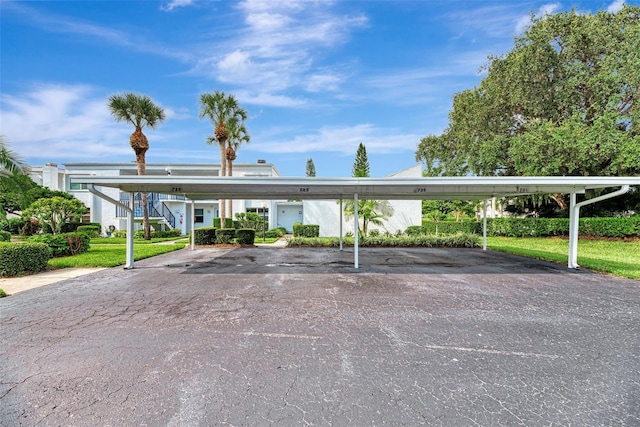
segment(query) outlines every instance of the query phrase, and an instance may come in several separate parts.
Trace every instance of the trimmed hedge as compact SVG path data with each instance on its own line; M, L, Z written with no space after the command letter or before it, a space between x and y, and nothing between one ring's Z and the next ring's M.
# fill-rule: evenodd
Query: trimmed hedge
M534 237L565 236L569 235L569 218L487 218L487 235L492 236L519 237ZM579 235L598 238L603 237L617 238L630 237L640 237L640 216L619 218L615 217L583 218L579 219ZM444 221L438 223L438 232L445 234L453 234L459 232L482 234L482 221L476 221L460 222ZM435 234L436 222L424 221L422 229L425 234ZM416 233L416 228L412 226L407 229L407 234Z
M48 261L50 258L50 252L46 245L42 243L0 243L0 276L9 277L20 275L26 272L37 272L46 270Z
M82 225L77 227L75 231L80 232L86 233L87 234L91 237L100 237L101 227L100 225Z
M174 229L168 230L152 230L150 234L151 239L152 238L178 237L182 235L181 229ZM113 232L114 237L126 237L126 230L117 230ZM140 239L144 238L144 230L138 230L134 232L134 238Z
M237 243L242 244L249 245L254 243L255 236L256 232L253 228L241 228L236 230L235 234Z
M9 242L11 239L11 233L7 231L0 230L0 241L2 241Z
M58 257L68 255L69 251L69 245L66 239L61 234L57 235L47 234L38 235L32 236L27 239L27 242L32 243L41 243L46 245L49 251L51 257Z
M236 235L236 230L233 228L222 228L216 230L215 242L218 244L228 244L232 242Z
M302 236L311 238L315 237L319 237L319 230L320 226L316 224L304 224L302 230Z
M364 247L460 247L469 248L480 247L480 238L477 234L460 233L452 235L440 236L420 234L422 235L403 235L397 236L383 235L362 237L359 241L359 246ZM335 247L339 246L339 237L325 238L313 238L295 237L287 241L287 247L306 246L314 246ZM343 243L348 246L353 246L354 242L354 238L344 238Z
M100 233L101 229L101 225L100 223L92 222L67 222L62 225L61 229L61 233L65 233L74 232L78 231L78 228L82 226L97 227L98 229L98 236Z
M211 245L216 243L216 229L213 227L201 227L193 230L194 234L194 243L197 245Z
M302 236L302 230L303 224L299 222L296 222L292 224L293 234L294 237L298 237Z
M15 235L19 235L24 225L24 220L19 217L14 218L10 218L5 221L0 222L0 230L9 232L11 234Z
M46 245L49 250L51 257L59 257L63 256L74 255L85 252L90 248L90 237L88 234L81 232L73 232L71 233L65 233L57 235L46 234L31 236L26 240L30 243L41 243Z
M285 235L287 230L283 227L280 227L272 229L266 231L265 233L265 237L272 238L279 238ZM258 236L262 233L258 232Z
M304 224L297 222L293 224L293 233L294 237L306 237L308 238L319 237L319 225L315 224Z

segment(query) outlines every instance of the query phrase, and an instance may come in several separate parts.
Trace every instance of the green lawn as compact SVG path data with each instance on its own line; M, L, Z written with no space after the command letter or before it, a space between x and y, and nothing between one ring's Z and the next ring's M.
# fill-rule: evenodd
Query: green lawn
M578 264L583 267L602 272L610 273L618 276L636 279L640 279L640 242L631 242L600 240L579 240L578 247ZM487 245L490 249L566 264L568 260L568 239L556 238L525 238L487 237Z
M61 257L51 259L48 263L50 268L90 267L112 267L126 264L126 248L124 244L97 244L92 242L90 248L87 252L73 256ZM138 260L186 248L184 243L168 244L140 244L136 241L134 248L134 260Z

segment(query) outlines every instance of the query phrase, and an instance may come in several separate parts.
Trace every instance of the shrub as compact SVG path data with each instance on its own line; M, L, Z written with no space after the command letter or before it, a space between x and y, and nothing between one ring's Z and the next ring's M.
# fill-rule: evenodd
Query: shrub
M565 218L496 218L487 220L487 234L493 236L520 237L532 237L565 236L569 234L569 219ZM640 217L626 217L622 218L612 217L599 217L597 218L581 218L579 222L579 232L580 236L618 238L640 236ZM479 222L479 234L483 227Z
M257 231L262 229L264 220L263 216L260 215L254 212L248 212L244 213L236 213L235 216L238 221L234 221L234 228L238 229L243 228L249 228L253 229ZM268 227L265 223L265 229Z
M216 243L216 229L213 227L201 227L193 230L194 236L194 243L197 245L210 245Z
M27 239L27 242L32 243L40 243L45 244L49 251L51 257L58 257L68 255L70 251L69 244L63 235L42 234L38 235L32 236Z
M80 232L86 233L87 234L91 237L98 237L100 236L101 226L99 225L80 225L82 226L77 226L75 231Z
M181 229L173 228L175 229L165 230L155 230L151 232L151 237L154 238L176 237L181 237L182 233Z
M21 235L26 236L31 236L40 232L41 228L41 226L38 220L32 219L24 222L24 224L20 232Z
M421 226L410 226L406 229L405 233L408 235L414 235L425 234L425 229Z
M422 228L423 228L425 234L435 234L437 227L438 232L443 234L468 233L482 233L482 223L474 221L462 221L458 222L450 221L440 221L437 223L433 221L423 220Z
M6 297L7 296L6 292L2 289L0 289L0 298Z
M0 229L14 235L19 235L25 223L25 221L21 218L17 217L15 218L11 218L4 221L0 224Z
M368 236L359 240L359 246L364 247L463 247L467 248L480 247L480 238L478 235L466 233L459 233L452 235L438 235L440 236L422 234L416 235L408 235L404 234L399 236L386 235ZM339 238L313 238L296 237L288 239L287 246L291 247L300 246L323 246L335 247L339 246ZM354 242L353 238L344 238L344 244L352 246Z
M299 222L295 222L292 226L293 232L293 236L296 237L302 237L303 235L303 224Z
M242 244L254 244L255 234L256 233L255 229L249 228L239 228L241 229L237 229L235 234L237 243Z
M618 238L635 236L636 237L640 237L640 217L636 216L635 217L609 218L584 218L579 221L579 234L595 237L613 237Z
M47 234L28 237L28 243L44 243L49 249L51 257L58 257L70 255L75 255L87 251L90 246L90 237L86 233L78 232L71 233L65 233L57 235Z
M302 226L302 236L305 237L319 237L319 225L315 224L306 224Z
M10 277L19 275L28 272L38 272L46 269L50 254L48 247L42 243L0 243L0 276Z
M126 237L127 233L126 230L116 230L112 232L112 236L114 237L121 238Z
M278 227L278 228L271 229L266 231L265 233L265 237L272 238L279 238L285 235L286 233L286 228L282 227Z
M222 228L221 225L221 218L217 217L213 219L213 227L217 229L218 229ZM225 218L225 226L224 228L233 228L233 222L232 218Z
M100 223L92 222L77 222L72 221L62 224L61 228L61 232L64 233L73 232L78 231L79 226L90 226L97 227L99 232L101 231L101 225Z
M234 238L235 238L236 230L233 228L220 228L222 229L217 229L215 234L216 234L215 238L217 244L226 244L231 243Z
M70 233L64 233L60 235L65 239L68 245L68 255L76 255L87 251L90 247L90 241L91 237L87 234L82 232L72 232Z
M4 241L9 242L11 239L11 233L7 231L1 230L0 231L0 241Z

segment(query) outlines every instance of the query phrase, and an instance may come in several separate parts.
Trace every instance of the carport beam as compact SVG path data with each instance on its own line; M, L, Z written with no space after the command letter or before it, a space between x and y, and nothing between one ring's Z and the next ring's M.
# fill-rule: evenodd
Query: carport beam
M359 268L358 255L359 235L358 222L358 194L354 192L354 268L357 269Z

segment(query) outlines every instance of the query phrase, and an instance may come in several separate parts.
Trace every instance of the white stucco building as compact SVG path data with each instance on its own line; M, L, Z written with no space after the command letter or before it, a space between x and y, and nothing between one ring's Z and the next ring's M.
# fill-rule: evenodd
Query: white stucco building
M82 201L89 209L83 221L101 223L104 234L110 229L126 229L126 212L111 203L96 196L88 191L85 184L71 183L71 177L137 175L136 163L93 163L65 163L63 168L51 162L39 167L31 167L31 177L37 183L53 190L65 191ZM321 236L338 236L340 232L340 213L338 201L332 200L312 200L298 201L276 200L233 200L233 214L240 212L254 212L264 216L268 220L269 228L284 227L291 233L293 223L319 224ZM199 200L194 203L192 213L192 202L181 196L155 193L148 193L150 220L154 227L175 228L180 229L182 234L187 234L191 227L191 216L195 214L195 228L211 226L214 218L219 217L219 202L212 193L212 200ZM370 226L370 228L394 233L398 230L405 230L409 225L421 225L421 204L420 200L399 201L391 201L395 214L381 226ZM145 175L197 176L219 176L220 164L147 163ZM260 160L254 164L234 164L233 174L237 177L276 177L281 175L273 164ZM121 192L116 188L104 188L99 190L113 199L129 205L129 193ZM421 177L421 166L417 165L393 175L399 177ZM141 227L142 207L138 193L135 194L134 211L137 227ZM343 234L353 232L353 221L343 217Z

